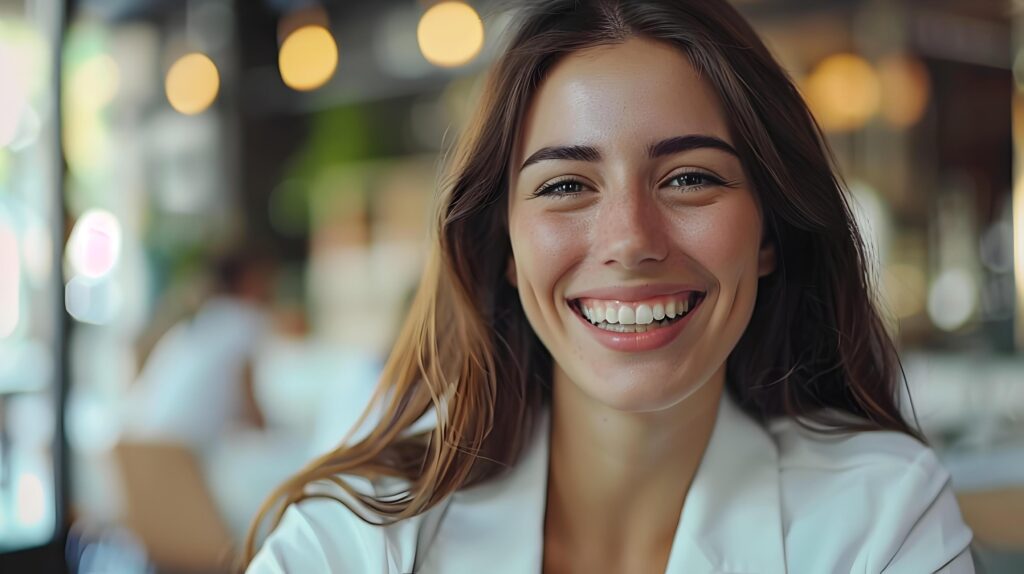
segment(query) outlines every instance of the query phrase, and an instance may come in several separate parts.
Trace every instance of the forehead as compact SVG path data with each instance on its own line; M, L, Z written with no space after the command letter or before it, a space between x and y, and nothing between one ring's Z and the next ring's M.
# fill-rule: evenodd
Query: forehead
M538 148L550 145L586 144L598 146L611 152L631 150L668 137L697 133L716 136L731 143L728 126L716 94L708 81L701 77L682 51L669 45L645 39L634 38L623 43L593 47L566 56L551 71L538 89L525 116L518 147L520 158Z

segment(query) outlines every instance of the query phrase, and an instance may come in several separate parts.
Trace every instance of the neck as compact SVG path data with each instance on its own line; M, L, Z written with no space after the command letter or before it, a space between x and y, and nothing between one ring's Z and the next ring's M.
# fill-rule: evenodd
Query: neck
M618 411L596 401L584 393L556 367L554 385L547 507L545 521L545 543L560 549L558 554L574 556L574 568L581 565L579 557L588 556L603 569L626 571L664 571L687 491L699 465L713 429L724 383L724 367L696 391L678 404L662 411L638 413Z

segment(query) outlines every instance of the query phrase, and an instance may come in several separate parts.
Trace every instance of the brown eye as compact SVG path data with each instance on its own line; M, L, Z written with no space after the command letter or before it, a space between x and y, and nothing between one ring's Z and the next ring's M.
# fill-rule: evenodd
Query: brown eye
M534 193L534 197L547 195L558 196L563 196L572 195L584 191L584 185L579 181L570 179L552 182L544 186Z
M708 185L723 185L722 180L708 174L700 172L687 172L675 176L668 181L668 185L672 187L686 188L690 190L703 188Z

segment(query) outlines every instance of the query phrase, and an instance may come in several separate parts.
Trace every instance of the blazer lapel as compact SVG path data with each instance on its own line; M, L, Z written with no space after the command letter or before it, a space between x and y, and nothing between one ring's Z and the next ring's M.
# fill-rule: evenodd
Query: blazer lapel
M546 409L536 420L533 436L520 461L506 473L488 482L453 494L433 541L426 553L421 571L425 574L474 574L484 572L495 574L539 574L542 568L543 528L546 499L550 416Z
M712 436L688 493L674 539L666 574L729 573L765 574L785 572L777 446L766 430L744 414L724 392ZM519 464L497 479L453 494L419 570L423 574L466 574L482 572L497 574L537 574L542 570L544 520L548 467L550 413L547 409L537 420L532 441Z
M676 532L666 574L677 574L698 572L765 573L786 572L785 561L777 447L767 431L741 411L724 392L712 436L685 500L683 512Z

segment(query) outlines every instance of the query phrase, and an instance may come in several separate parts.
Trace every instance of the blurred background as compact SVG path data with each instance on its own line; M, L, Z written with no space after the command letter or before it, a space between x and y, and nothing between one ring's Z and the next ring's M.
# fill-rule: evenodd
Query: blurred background
M464 124L504 31L515 18L515 2L233 0L0 0L0 572L226 572L251 517L274 485L341 438L366 402L406 307L426 251L430 207L443 156ZM976 559L987 572L1024 572L1024 123L1024 2L1005 0L744 0L737 3L801 87L837 154L877 263L878 299L899 342L919 422L950 470L966 518L976 533Z

